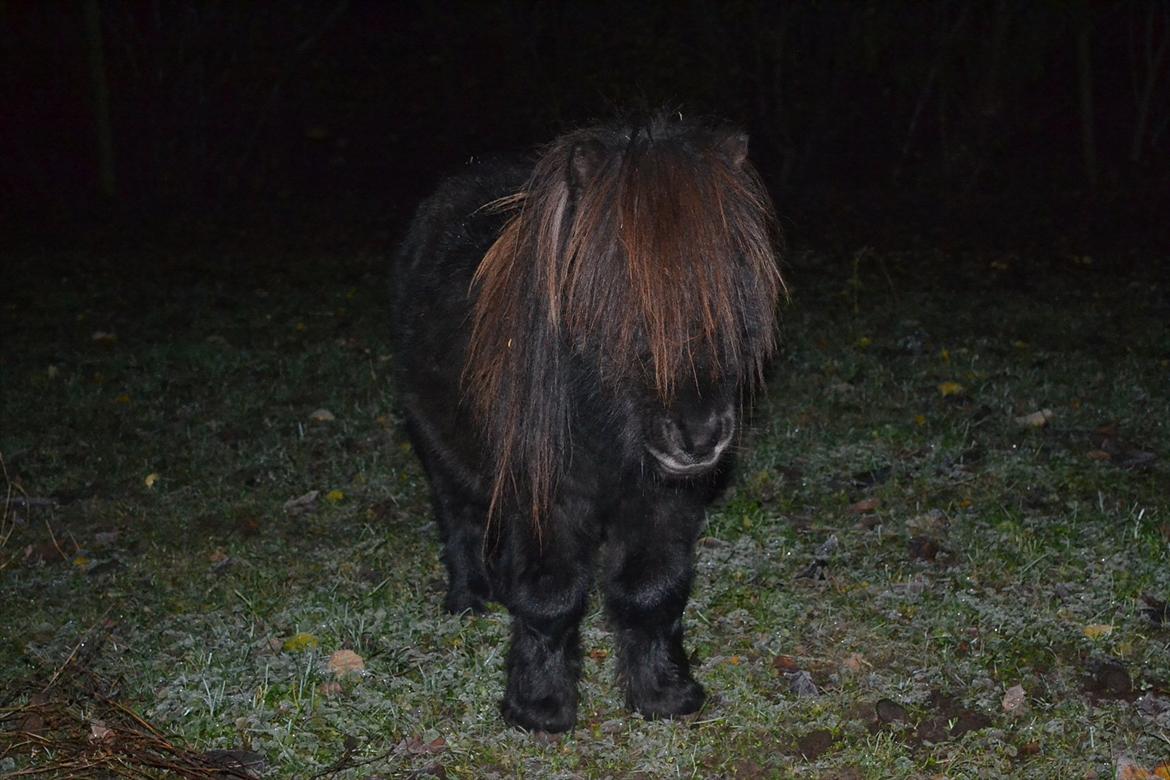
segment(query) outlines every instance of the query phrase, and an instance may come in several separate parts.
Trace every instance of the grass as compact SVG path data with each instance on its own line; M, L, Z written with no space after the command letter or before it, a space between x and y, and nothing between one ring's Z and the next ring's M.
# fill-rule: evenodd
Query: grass
M26 251L17 258L3 303L1 452L9 489L0 534L0 772L61 776L164 771L141 763L149 747L192 776L209 776L210 750L234 750L263 761L265 776L616 777L1106 777L1122 755L1151 770L1170 761L1170 627L1147 600L1170 599L1170 351L1164 281L1133 258L927 252L797 252L788 263L796 297L783 313L783 350L743 442L738 480L710 514L688 617L689 643L712 702L688 722L646 722L622 708L604 617L595 606L586 620L580 725L561 739L546 739L509 730L498 717L508 616L457 618L441 613L442 571L422 473L396 424L383 259L373 252L283 242L264 252L239 245ZM364 672L338 678L328 661L341 648L362 656ZM1015 419L1047 408L1049 425L1034 429ZM1018 684L1025 703L1007 712L1004 695ZM98 720L114 733L94 737Z

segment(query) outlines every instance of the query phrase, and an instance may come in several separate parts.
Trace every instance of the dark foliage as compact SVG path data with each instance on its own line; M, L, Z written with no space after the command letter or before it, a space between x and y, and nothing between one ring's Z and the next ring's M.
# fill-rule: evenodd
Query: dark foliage
M1136 232L1164 223L1156 200L1166 191L1170 137L1170 6L1158 0L1129 3L897 2L729 3L371 3L313 0L281 4L108 1L87 21L81 3L16 2L0 5L0 87L10 121L0 125L0 146L9 159L0 196L27 210L87 211L106 168L119 204L177 208L260 205L268 215L279 202L331 204L351 195L345 214L366 203L384 215L432 188L431 176L476 151L522 148L558 129L609 113L611 105L672 102L734 118L753 134L753 158L774 189L793 199L797 218L820 203L839 203L873 225L897 219L921 231L930 224L991 238L1005 225L1029 236L1054 221L1099 238L1133 240Z
M782 287L774 260L771 204L745 158L747 140L741 132L661 116L643 125L586 129L559 138L532 164L483 163L448 181L420 207L396 262L395 324L400 396L410 436L430 478L449 577L446 608L480 610L489 598L505 603L514 618L503 716L522 728L561 732L575 723L579 627L596 563L618 643L620 675L631 707L650 717L693 713L704 700L683 651L681 615L690 589L693 545L735 433L741 398L750 390L773 346L775 306Z

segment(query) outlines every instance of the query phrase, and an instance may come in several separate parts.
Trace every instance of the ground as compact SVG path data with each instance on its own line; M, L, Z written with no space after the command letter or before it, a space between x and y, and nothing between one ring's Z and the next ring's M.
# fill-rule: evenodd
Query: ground
M1044 250L795 248L785 261L793 299L782 308L782 348L740 446L738 478L708 516L687 623L696 672L712 696L705 710L684 722L647 722L625 710L615 683L610 637L596 600L586 622L580 725L560 739L516 732L498 717L508 616L455 617L442 614L442 570L422 472L400 429L390 377L385 240L365 244L253 240L238 239L20 250L5 283L1 446L7 489L0 535L0 772L93 777L163 766L201 776L199 766L236 757L266 777L542 777L1087 778L1152 772L1170 761L1170 380L1167 288L1145 257Z

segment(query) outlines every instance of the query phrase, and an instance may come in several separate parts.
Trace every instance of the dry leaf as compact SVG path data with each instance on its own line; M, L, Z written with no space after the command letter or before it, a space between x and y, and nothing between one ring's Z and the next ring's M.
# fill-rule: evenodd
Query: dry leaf
M846 511L852 514L861 514L871 512L877 509L880 505L880 498L872 497L857 502L849 506Z
M936 561L940 553L946 552L937 539L926 536L912 536L908 543L908 550L911 558L928 562L932 562Z
M350 674L356 674L364 671L364 659L352 650L346 649L342 649L334 652L330 657L328 664L329 668L336 676L340 677Z
M778 655L774 657L772 662L773 668L781 672L794 672L800 669L799 661L794 657L790 655Z
M1131 759L1125 756L1118 756L1115 760L1115 776L1116 780L1151 780L1157 777L1156 775L1139 766Z
M1049 409L1045 408L1019 417L1013 418L1016 424L1024 427L1041 428L1046 427L1054 417L1054 413Z
M961 384L951 381L941 383L937 386L940 393L944 398L958 396L963 394L965 389Z
M1113 626L1109 624L1090 624L1083 627L1083 634L1090 639L1095 640L1102 638L1111 634L1113 630Z
M1096 427L1093 432L1096 436L1106 438L1116 438L1119 432L1119 425L1117 421L1111 421Z
M147 488L153 488L158 481L160 476L157 472L153 472L144 477L144 483Z
M94 535L94 544L99 547L108 547L114 545L117 541L120 535L118 530L96 532Z
M420 736L414 736L404 740L398 744L397 749L411 755L433 755L444 751L446 747L445 738L439 737L429 742L424 742Z
M1026 704L1026 693L1022 686L1016 685L1007 690L1001 702L1004 711L1010 713L1018 710Z
M844 670L853 673L858 673L862 671L864 667L870 665L860 653L851 653L842 660L841 667Z
M309 417L310 421L319 423L324 422L331 422L335 420L335 415L327 409L321 408L311 413Z
M949 521L945 513L937 507L918 515L906 521L906 528L914 535L939 537L944 535L949 527Z
M286 513L293 514L300 514L312 510L316 503L319 495L319 491L313 490L303 495L285 502L283 508Z
M282 643L282 649L288 652L300 652L315 649L319 646L319 641L316 636L306 632L301 632L294 635Z
M45 727L45 721L39 710L48 702L47 695L38 692L31 695L24 710L25 714L19 724L18 731L25 732L38 737L43 736L41 733Z
M109 728L100 720L95 720L91 722L90 736L89 738L91 742L98 742L107 740L113 738L114 734L113 730Z

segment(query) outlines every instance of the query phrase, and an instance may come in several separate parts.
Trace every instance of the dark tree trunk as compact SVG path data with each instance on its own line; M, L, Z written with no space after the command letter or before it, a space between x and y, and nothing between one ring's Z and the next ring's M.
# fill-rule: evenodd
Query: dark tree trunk
M96 139L99 192L104 199L111 200L116 196L116 182L112 126L110 116L110 103L104 53L100 10L97 0L87 0L84 4L85 30Z
M1140 48L1136 41L1135 18L1130 19L1130 54L1133 67L1133 77L1136 107L1136 115L1129 157L1132 163L1140 162L1144 154L1151 118L1151 109L1158 85L1159 77L1163 75L1165 58L1170 42L1170 13L1164 5L1151 4L1147 10ZM1161 39L1157 41L1159 22L1161 23Z
M1098 169L1095 137L1093 75L1091 54L1092 28L1091 12L1087 2L1082 1L1078 6L1079 16L1076 34L1076 55L1078 71L1078 89L1081 125L1082 153L1085 176L1089 186L1095 189L1098 181Z

